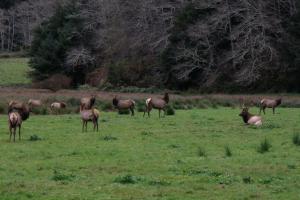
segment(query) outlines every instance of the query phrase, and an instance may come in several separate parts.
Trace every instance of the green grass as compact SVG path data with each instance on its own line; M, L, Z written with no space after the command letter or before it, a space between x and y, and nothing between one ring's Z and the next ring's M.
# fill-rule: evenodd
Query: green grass
M0 61L0 86L1 86L22 85L31 83L30 79L27 76L27 72L30 70L28 66L28 59L26 58L1 58Z
M134 117L113 113L101 112L99 133L93 132L91 122L88 126L89 133L81 133L81 123L78 115L36 115L30 116L29 120L23 123L22 140L15 143L8 141L8 132L6 116L0 116L0 199L68 199L167 199L173 200L192 199L300 199L299 189L300 183L299 146L294 145L292 140L294 133L299 133L300 127L300 109L279 108L276 115L270 114L263 116L265 124L261 127L246 126L238 115L240 109L225 108L219 107L218 109L184 110L177 110L175 115L159 119L157 112L153 112L150 118L143 118L141 113L137 113ZM268 153L260 154L257 150L258 145L266 138L273 144ZM224 149L227 145L233 153L230 158L224 155ZM199 156L199 148L204 149L206 156Z

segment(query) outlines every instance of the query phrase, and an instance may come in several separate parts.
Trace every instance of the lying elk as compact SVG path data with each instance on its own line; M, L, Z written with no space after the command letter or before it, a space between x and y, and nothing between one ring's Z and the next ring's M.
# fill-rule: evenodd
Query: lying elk
M82 122L82 132L84 132L84 126L87 133L87 125L88 121L92 121L94 125L94 129L93 130L97 129L97 133L98 131L98 119L100 115L100 114L99 110L98 110L94 108L93 109L87 110L82 110L80 111Z
M144 112L144 116L143 114L144 117L146 112L148 113L148 117L150 117L150 112L152 109L152 108L160 110L159 111L159 117L160 119L160 114L162 109L164 112L164 117L165 115L165 109L167 105L169 102L169 97L168 93L165 93L163 98L148 98L146 101L146 108Z
M13 111L17 111L21 117L22 121L24 121L28 119L30 114L30 109L28 105L22 102L14 101L15 100L11 101L10 100L8 107L8 113L9 113Z
M93 95L90 97L85 97L81 99L80 106L80 110L87 110L92 109L92 108L95 103L96 97L97 96Z
M35 107L40 107L42 104L41 100L29 99L28 104L30 108L31 109Z
M262 99L260 103L260 114L263 109L264 115L265 113L265 109L268 108L272 108L273 110L273 114L275 114L275 108L281 104L282 103L282 99L281 98L277 99Z
M121 100L119 99L115 96L112 101L113 104L115 108L117 108L119 110L123 110L127 109L126 110L130 109L132 116L134 116L135 101L130 99L126 100Z
M248 112L248 108L245 108L245 106L242 110L242 112L238 115L240 116L244 119L243 120L246 124L259 126L262 125L262 118L261 116L257 116L253 115L252 114Z
M53 103L52 103L50 107L53 113L53 111L56 111L57 114L57 111L62 109L66 108L66 103L62 102L55 102Z
M18 111L17 111L13 110L15 111L10 111L8 114L9 129L10 133L10 142L11 140L12 133L14 138L13 139L15 143L15 141L16 129L18 128L19 129L18 133L19 131L19 140L21 140L21 132L22 118ZM12 130L13 128L13 132Z

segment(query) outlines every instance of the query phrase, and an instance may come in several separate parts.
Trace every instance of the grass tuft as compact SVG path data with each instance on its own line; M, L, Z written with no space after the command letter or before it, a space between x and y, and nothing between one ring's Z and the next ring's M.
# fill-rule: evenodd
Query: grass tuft
M42 140L39 136L35 135L31 135L29 139L29 141L35 141Z
M52 180L57 181L71 181L76 177L72 174L68 174L70 175L64 174L63 173L56 170L54 170L54 173L52 177Z
M167 106L166 111L166 115L175 115L175 111L171 106Z
M203 157L207 157L207 155L205 149L202 147L198 147L198 156Z
M112 136L105 136L101 138L106 141L110 141L117 140L117 138Z
M141 180L139 177L131 176L133 175L127 174L129 175L120 176L115 179L114 182L122 184L135 184Z
M232 152L229 146L225 146L225 156L230 157L232 156Z
M269 141L265 138L261 143L259 147L258 148L258 152L260 153L264 153L269 151L272 146Z
M296 132L293 136L292 140L293 142L296 146L300 146L300 136L297 132L297 135Z

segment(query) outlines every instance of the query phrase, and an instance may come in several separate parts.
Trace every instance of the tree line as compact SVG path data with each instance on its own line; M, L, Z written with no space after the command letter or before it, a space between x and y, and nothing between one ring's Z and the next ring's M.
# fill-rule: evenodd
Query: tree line
M15 0L0 4L0 52L27 50L31 58L30 65L33 69L30 75L36 82L46 80L58 74L62 74L70 79L73 87L83 84L89 84L95 86L129 86L146 87L150 86L183 90L192 89L205 92L256 92L264 91L279 92L300 92L300 83L299 79L300 71L300 16L299 11L300 6L295 0L267 0L263 1L241 0L213 0L209 1L167 0L133 0L129 1L117 0L71 0L57 1L35 0Z

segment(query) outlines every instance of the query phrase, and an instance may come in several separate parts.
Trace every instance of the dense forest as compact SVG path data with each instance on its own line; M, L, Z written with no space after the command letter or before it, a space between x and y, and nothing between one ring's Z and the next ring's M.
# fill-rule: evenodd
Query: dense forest
M37 82L49 84L50 79L53 83L59 81L69 83L74 87L83 84L88 84L98 87L117 87L122 86L153 87L183 90L192 89L205 92L300 92L300 23L300 4L295 0L143 0L69 0L59 1L37 0L0 0L0 52L26 52L30 58L30 65L33 70L30 76Z

